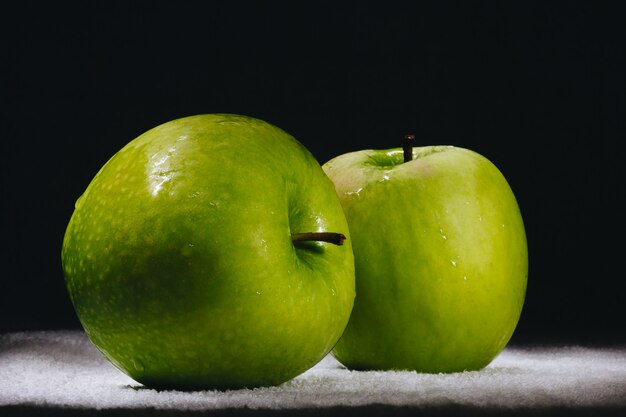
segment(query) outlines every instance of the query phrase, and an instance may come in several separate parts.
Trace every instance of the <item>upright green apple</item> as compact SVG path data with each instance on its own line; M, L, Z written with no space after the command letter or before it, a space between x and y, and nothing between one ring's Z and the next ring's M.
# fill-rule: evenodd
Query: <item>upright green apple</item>
M336 245L348 234L348 227L333 186L311 154L289 134L263 121L238 115L214 114L189 117L162 124L133 140L106 163L77 202L63 241L62 260L67 287L79 318L90 339L111 362L134 379L150 387L185 389L239 388L280 384L311 367L329 352L340 337L348 321L354 298L354 262L349 238L343 246Z
M484 157L469 150L448 146L407 148L407 158L401 149L360 151L339 156L322 167L334 182L348 221L353 243L356 277L356 299L349 325L333 352L338 360L352 369L407 369L425 372L449 372L478 369L487 365L504 347L510 338L519 319L525 295L528 265L525 231L517 202L506 180L497 168Z

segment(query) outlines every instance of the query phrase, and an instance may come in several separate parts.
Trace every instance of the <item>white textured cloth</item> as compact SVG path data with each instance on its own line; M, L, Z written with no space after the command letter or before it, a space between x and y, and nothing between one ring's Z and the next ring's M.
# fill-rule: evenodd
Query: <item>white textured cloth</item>
M367 411L369 406L381 410L443 410L447 408L477 410L588 410L592 414L608 410L612 413L626 415L626 348L543 347L531 348L507 348L484 370L451 374L420 374L413 372L369 372L349 371L330 356L302 375L277 387L250 390L185 392L151 390L143 387L109 364L90 343L83 332L75 331L13 333L0 335L0 413L18 410L54 409L61 413L63 409L131 410L149 409L155 412L169 410L214 412L222 410L239 410L248 413L276 410L308 410L308 416L315 410L338 413L353 410Z

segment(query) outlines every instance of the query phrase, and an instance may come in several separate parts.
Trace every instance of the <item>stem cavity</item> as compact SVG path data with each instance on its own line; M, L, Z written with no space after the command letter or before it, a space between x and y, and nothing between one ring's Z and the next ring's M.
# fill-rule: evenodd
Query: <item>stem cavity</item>
M346 240L346 236L340 233L326 232L308 232L306 233L292 233L291 236L293 242L316 241L327 242L339 246L343 245L344 241Z

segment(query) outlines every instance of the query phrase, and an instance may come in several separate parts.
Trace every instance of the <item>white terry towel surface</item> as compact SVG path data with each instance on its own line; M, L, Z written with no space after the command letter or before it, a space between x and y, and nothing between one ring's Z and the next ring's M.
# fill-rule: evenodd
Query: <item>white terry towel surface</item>
M0 334L0 412L17 407L113 410L134 409L205 411L234 410L293 410L366 408L371 406L423 410L449 407L488 410L548 410L552 407L559 409L609 409L626 416L626 347L599 348L579 347L564 347L506 348L485 370L448 374L421 374L413 372L369 372L349 371L330 356L305 373L277 387L248 390L183 392L173 391L160 391L144 388L108 363L80 331L53 331Z

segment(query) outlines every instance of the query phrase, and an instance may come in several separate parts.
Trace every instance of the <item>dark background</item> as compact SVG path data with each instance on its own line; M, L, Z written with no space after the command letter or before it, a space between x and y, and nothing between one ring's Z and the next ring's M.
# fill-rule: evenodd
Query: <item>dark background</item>
M41 4L25 2L2 11L1 15L1 226L0 332L80 327L64 287L60 261L62 237L76 200L101 166L126 143L152 127L175 118L201 113L226 112L256 116L285 129L307 146L320 163L349 150L395 147L403 134L414 131L420 144L450 144L472 149L488 157L501 169L517 196L527 229L530 257L530 276L525 309L512 343L616 344L626 342L624 327L624 184L622 143L625 137L625 13L614 2L548 2L538 1L422 2L401 6L391 2L266 2L176 2L163 3L99 2Z

